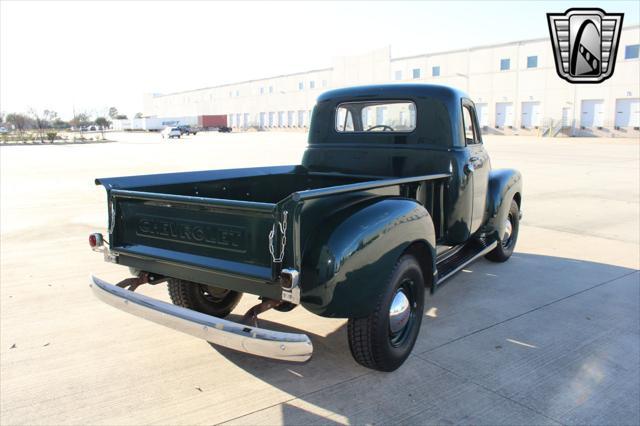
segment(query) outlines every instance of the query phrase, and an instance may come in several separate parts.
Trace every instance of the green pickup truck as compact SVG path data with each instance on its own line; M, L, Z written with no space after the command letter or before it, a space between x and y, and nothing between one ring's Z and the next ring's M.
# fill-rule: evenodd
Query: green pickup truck
M443 86L416 84L360 86L330 91L319 97L313 112L306 151L300 165L191 172L96 179L96 183L106 187L109 216L108 238L96 232L88 237L92 249L103 252L105 260L129 267L133 275L114 286L92 275L90 284L97 298L120 309L219 345L259 356L299 362L307 361L313 353L312 341L304 334L282 332L259 328L258 315L269 308L286 312L300 305L312 313L326 317L348 319L348 341L354 360L368 368L392 372L404 362L414 346L424 313L425 291L433 292L460 269L482 256L494 262L506 262L515 248L521 215L522 177L514 170L493 170L484 146L473 102L461 91ZM133 292L140 285L167 282L173 305ZM258 295L261 301L236 322L224 319L238 303L243 293Z

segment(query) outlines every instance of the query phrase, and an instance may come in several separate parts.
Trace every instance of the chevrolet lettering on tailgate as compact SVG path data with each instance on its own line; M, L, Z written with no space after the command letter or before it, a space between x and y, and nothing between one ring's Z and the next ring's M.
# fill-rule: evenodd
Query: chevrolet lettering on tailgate
M245 239L245 234L242 228L225 225L192 221L178 221L168 218L144 216L138 219L137 230L137 235L148 237L181 242L237 251L245 251L244 243Z

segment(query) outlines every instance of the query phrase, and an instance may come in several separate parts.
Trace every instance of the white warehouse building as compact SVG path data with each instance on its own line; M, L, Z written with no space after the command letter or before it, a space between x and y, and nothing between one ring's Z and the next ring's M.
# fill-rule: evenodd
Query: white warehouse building
M571 84L560 78L556 72L551 44L548 37L451 51L393 58L389 47L356 56L333 58L332 67L175 93L144 95L144 116L157 118L184 116L227 115L227 124L238 130L250 128L271 129L305 129L308 125L311 111L319 94L330 89L348 86L383 83L422 82L453 86L467 92L476 104L480 123L485 132L503 134L553 134L640 137L640 25L622 27L614 75L601 84Z

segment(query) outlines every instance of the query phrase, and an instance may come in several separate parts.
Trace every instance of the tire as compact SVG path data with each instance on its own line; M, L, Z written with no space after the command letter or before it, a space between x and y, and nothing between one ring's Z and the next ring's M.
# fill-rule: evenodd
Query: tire
M296 308L297 306L299 306L289 302L284 302L279 305L275 306L273 309L280 312L289 312Z
M486 259L495 262L505 262L510 258L514 251L517 240L519 228L519 221L520 213L518 205L515 200L511 200L510 208L507 219L508 223L507 230L500 239L495 249L485 255Z
M221 318L226 317L237 305L242 297L242 293L230 290L221 289L214 287L177 279L170 279L168 283L169 294L173 304L200 312L206 314Z
M362 318L351 318L348 322L348 338L350 350L355 361L368 368L386 372L394 371L403 364L411 352L418 335L424 311L425 287L423 274L419 264L415 257L411 255L403 255L397 262L390 276L388 283L384 291L379 297L373 312L369 316ZM404 327L397 329L402 322L396 322L396 330L392 330L392 323L389 310L401 291L407 299L408 305L408 316Z

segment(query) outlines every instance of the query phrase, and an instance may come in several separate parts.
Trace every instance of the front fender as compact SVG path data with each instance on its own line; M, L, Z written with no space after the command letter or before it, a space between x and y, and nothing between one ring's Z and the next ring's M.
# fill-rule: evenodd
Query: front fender
M504 233L505 222L509 212L511 201L514 197L521 207L521 200L523 184L520 172L512 169L498 169L490 172L487 198L487 213L486 211L487 223L483 230L484 233L497 239Z
M367 316L374 309L378 296L384 287L399 257L413 242L420 242L430 250L431 270L435 272L435 232L432 220L427 210L414 200L399 198L388 198L362 203L332 216L316 229L304 252L301 275L301 304L310 311L321 316L347 318ZM427 281L433 277L424 277Z

